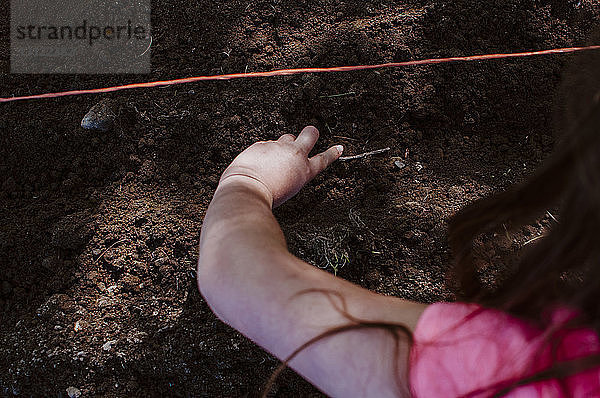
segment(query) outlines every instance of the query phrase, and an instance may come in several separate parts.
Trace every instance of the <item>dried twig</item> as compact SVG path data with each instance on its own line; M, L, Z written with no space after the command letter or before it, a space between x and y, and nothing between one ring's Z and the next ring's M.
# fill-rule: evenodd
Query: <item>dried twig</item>
M547 235L543 234L539 236L538 236L528 240L529 241L524 242L522 246L525 246L537 240L545 237Z
M386 148L376 150L368 152L363 153L358 155L342 157L339 158L340 161L352 160L359 159L369 156L385 152L390 150L391 148L390 147L386 147Z
M129 239L125 238L115 242L108 247L98 256L94 262L95 263L96 263L105 255L107 251L114 247L118 244L122 243L126 241L129 241Z
M336 138L347 139L345 140L360 141L357 139L344 136L339 136L335 135L332 137Z
M318 98L334 98L347 96L351 95L355 95L356 93L353 91L350 92L338 94L328 95L322 95Z
M555 216L550 213L550 211L546 211L547 214L557 223L559 223L557 219L556 220Z

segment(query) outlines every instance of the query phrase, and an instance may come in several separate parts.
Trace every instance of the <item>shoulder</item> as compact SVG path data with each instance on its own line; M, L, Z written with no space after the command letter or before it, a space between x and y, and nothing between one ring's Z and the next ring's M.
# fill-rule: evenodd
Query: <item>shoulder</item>
M410 381L416 396L458 396L481 390L490 392L488 388L497 385L505 386L552 365L553 361L569 359L599 352L598 336L589 329L569 330L558 334L558 354L552 351L549 333L552 329L559 330L575 313L564 308L550 311L551 329L543 330L524 320L512 316L504 312L468 303L439 303L430 306L424 311L414 332L414 342L410 358ZM553 394L549 396L562 396L557 382L537 383L535 389L543 388L539 393L527 396L544 396L555 389L558 395ZM576 357L573 353L573 348L579 351ZM600 386L596 374L596 388Z

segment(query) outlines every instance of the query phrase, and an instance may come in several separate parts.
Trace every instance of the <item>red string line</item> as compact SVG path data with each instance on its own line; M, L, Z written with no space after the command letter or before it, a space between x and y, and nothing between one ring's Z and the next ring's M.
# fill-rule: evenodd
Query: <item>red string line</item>
M239 73L207 76L199 76L169 80L135 83L117 86L91 89L67 91L15 97L0 98L0 103L13 101L60 97L87 94L94 94L111 92L129 89L157 87L204 81L225 80L255 77L264 77L283 76L308 73L342 72L375 69L385 68L460 62L522 57L557 54L600 49L600 45L591 45L593 46L561 48L527 52L478 55L458 57L438 58L368 65L345 66L318 68L320 67L306 68L284 69L262 72Z

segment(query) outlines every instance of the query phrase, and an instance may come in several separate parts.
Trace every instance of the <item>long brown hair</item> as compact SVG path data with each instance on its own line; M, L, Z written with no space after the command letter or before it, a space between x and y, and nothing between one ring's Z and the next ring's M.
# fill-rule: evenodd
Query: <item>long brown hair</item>
M531 178L509 190L475 202L457 213L451 220L449 226L449 242L456 262L452 273L458 285L458 296L461 300L480 303L488 307L501 309L522 318L540 323L540 314L553 304L567 305L581 311L581 315L568 326L590 326L600 333L600 52L592 51L578 56L564 76L555 113L555 122L559 136L555 152ZM497 289L490 289L479 281L473 259L474 238L483 233L497 229L502 225L510 225L514 228L527 224L553 206L558 206L560 221L530 249L522 253L514 270ZM600 355L558 364L542 372L519 381L497 392L501 396L517 386L545 379L560 379L583 370L600 366ZM596 30L591 41L596 43L600 38L600 30Z
M535 318L542 309L554 301L573 305L584 310L591 320L600 320L600 302L598 292L600 285L600 236L597 232L600 224L600 52L592 51L580 55L567 71L560 89L555 114L555 122L559 136L556 151L535 174L524 182L506 191L478 201L458 212L449 222L449 241L455 260L454 274L459 282L461 299L478 302L502 309L523 317ZM472 258L473 240L482 233L496 229L502 225L523 226L554 206L559 206L560 221L544 238L537 241L532 250L522 253L516 272L507 279L497 291L489 291L477 280ZM585 284L565 284L565 272L586 274ZM600 29L592 37L600 40Z
M521 318L541 323L540 315L553 304L567 305L579 309L582 315L569 322L569 327L586 325L600 332L600 51L591 51L577 56L565 75L558 95L555 122L559 136L555 152L532 177L508 190L477 201L459 211L449 222L449 242L454 258L454 265L448 279L457 291L457 297L462 301L479 303L487 307L500 309ZM559 222L541 239L521 255L511 274L505 275L499 287L491 288L480 282L474 261L473 248L477 237L505 225L517 228L534 220L550 208L559 206ZM504 382L471 393L475 395L487 392L493 396L502 396L519 386L549 379L561 379L588 369L600 366L600 354L575 360L557 363L550 368L520 380ZM277 375L293 357L310 344L334 334L359 328L385 328L397 338L404 336L412 343L410 331L401 325L363 322L346 314L350 324L328 331L304 344L274 372L262 393L265 397ZM590 43L600 42L600 28L591 37Z

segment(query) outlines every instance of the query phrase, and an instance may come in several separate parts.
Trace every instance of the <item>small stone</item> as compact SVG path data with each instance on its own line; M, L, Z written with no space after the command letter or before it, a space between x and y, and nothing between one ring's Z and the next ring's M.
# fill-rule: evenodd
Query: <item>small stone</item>
M78 398L81 396L81 392L78 388L72 387L68 387L66 390L67 394L69 397L70 398Z
M114 124L116 117L116 113L113 104L107 100L103 100L93 106L83 118L80 125L85 129L95 130L105 132L111 130Z
M106 351L110 351L112 348L117 342L116 340L112 340L103 344L102 349Z
M82 326L79 320L77 321L76 322L74 326L74 331L77 332L81 330L82 330Z
M419 172L423 169L423 165L419 162L417 162L415 163L415 167L417 171L418 172Z
M406 167L406 164L403 162L398 160L394 162L395 166L399 168L400 169L402 169Z

